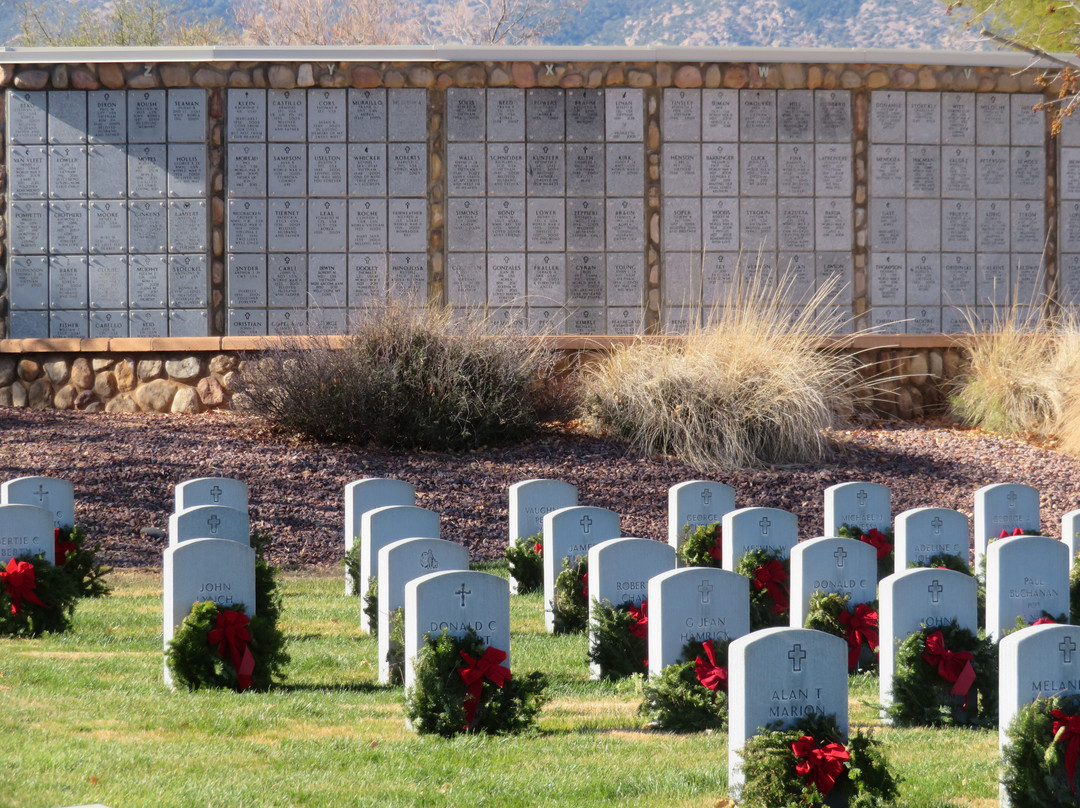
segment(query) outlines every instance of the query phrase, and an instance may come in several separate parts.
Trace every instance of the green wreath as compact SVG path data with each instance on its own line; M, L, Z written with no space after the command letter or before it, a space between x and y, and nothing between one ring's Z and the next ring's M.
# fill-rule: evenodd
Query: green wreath
M391 613L389 622L390 630L390 638L386 658L389 668L389 684L399 686L404 684L405 661L404 644L404 607L399 607Z
M538 711L546 700L547 677L538 671L522 676L508 676L502 680L497 672L501 649L488 649L472 628L460 640L444 631L437 635L425 635L425 642L414 663L414 685L406 691L405 712L413 728L420 733L450 737L464 732L503 735L523 732L534 725ZM467 685L462 672L476 669L489 650L497 652L492 656L492 672ZM475 702L471 721L466 703L467 697ZM465 659L463 654L469 655L471 661Z
M789 623L789 559L781 559L778 554L763 549L751 550L743 555L736 565L736 572L750 579L750 627L752 631L772 627L787 627ZM776 582L762 584L767 570L775 571Z
M684 647L680 662L665 667L658 676L650 677L643 686L644 699L639 708L639 713L647 717L649 728L678 733L686 733L726 729L728 714L726 672L728 661L728 640L711 640L713 655L709 656L703 643L693 640ZM705 684L713 668L721 668L725 674L723 682L711 681L712 687Z
M373 576L368 580L368 587L363 597L363 601L362 612L368 617L368 633L373 637L378 637L378 578Z
M844 639L849 644L848 668L850 673L860 669L865 672L876 672L878 668L878 618L876 601L850 606L850 595L817 591L811 596L808 614L803 627L822 631Z
M907 637L897 648L892 689L893 703L886 709L895 724L910 726L972 725L989 726L997 722L998 684L998 657L996 644L982 633L978 636L953 622L947 625L923 628ZM947 651L970 654L970 664L975 676L966 695L952 693L960 681L944 678L940 673L942 666L923 657L928 653L927 640L939 631Z
M345 553L341 563L345 570L346 574L352 585L350 590L354 593L359 594L365 591L360 582L361 572L360 546L358 536L357 543Z
M875 547L877 554L877 572L879 580L894 572L894 552L895 548L894 533L890 527L883 531L876 528L865 530L855 525L843 523L837 531L837 537L856 539Z
M97 554L100 550L100 544L86 546L86 534L83 526L57 527L55 536L56 546L56 565L62 567L69 576L77 581L81 598L97 598L107 596L112 591L103 578L112 568L104 567L97 561Z
M851 808L878 808L891 805L898 795L897 780L891 772L880 743L871 734L858 731L845 745L834 716L812 715L799 720L793 728L784 729L777 723L747 740L741 753L744 780L738 797L741 808L805 808L826 805L845 805ZM807 751L814 748L830 753L840 753L832 763L830 782L822 781L807 763Z
M1074 624L1080 623L1080 558L1076 558L1073 562L1069 577L1070 611L1071 622Z
M517 594L524 594L543 590L543 579L542 532L528 537L520 537L506 548L504 556L508 559L510 574L517 583Z
M1001 782L1013 808L1064 808L1079 804L1076 777L1070 782L1066 763L1070 756L1069 750L1070 742L1076 742L1080 711L1080 694L1061 697L1040 698L1020 708L1007 730L1008 740L1003 750ZM1076 758L1072 757L1074 768Z
M707 525L700 525L691 531L690 525L684 526L681 532L681 539L678 551L678 555L684 566L709 567L718 568L722 567L722 522L714 522Z
M582 633L588 629L588 583L587 579L588 561L587 556L565 557L562 562L562 568L555 581L552 608L554 620L554 634Z
M589 649L589 660L599 666L601 679L615 680L647 672L647 601L642 602L640 609L629 601L614 607L609 601L593 601L594 625L592 629L593 634Z

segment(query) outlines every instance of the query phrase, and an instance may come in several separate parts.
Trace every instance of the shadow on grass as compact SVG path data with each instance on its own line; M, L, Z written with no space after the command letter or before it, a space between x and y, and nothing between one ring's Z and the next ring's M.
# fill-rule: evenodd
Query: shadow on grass
M402 691L401 687L376 683L318 684L297 684L288 682L274 685L273 690L283 692L293 692L297 693L310 692L345 692L363 694L382 694Z

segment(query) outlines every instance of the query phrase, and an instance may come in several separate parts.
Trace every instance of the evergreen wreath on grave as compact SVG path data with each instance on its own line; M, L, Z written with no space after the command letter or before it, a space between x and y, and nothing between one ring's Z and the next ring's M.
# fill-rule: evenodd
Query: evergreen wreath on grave
M811 596L808 614L803 627L822 631L844 639L849 647L848 664L849 673L858 670L877 672L878 667L878 615L876 602L850 605L850 594L827 593L818 591Z
M777 722L746 741L742 751L744 780L737 803L744 808L804 808L835 804L856 808L881 808L892 804L898 795L897 780L890 770L881 744L869 732L865 734L860 730L845 745L834 715L815 714L800 719L793 728L785 729Z
M528 537L520 537L506 548L505 555L508 561L510 573L517 583L517 594L523 594L543 590L543 557L542 532Z
M726 727L728 712L727 696L728 678L728 640L709 640L703 643L691 640L683 649L680 662L665 667L659 676L649 677L643 688L645 698L639 707L639 713L648 717L650 728L665 731L683 733L722 729Z
M563 559L561 571L556 579L552 606L555 634L583 633L588 627L588 556L577 556L572 559L568 557Z
M367 589L364 595L362 610L368 619L368 630L370 635L377 638L378 634L378 580L377 576L373 576L369 579Z
M267 690L275 680L280 680L290 657L286 651L284 634L277 625L281 607L281 595L277 588L277 569L266 560L265 552L272 540L271 534L256 529L250 536L250 543L256 552L255 575L255 616L248 618L245 603L227 607L212 601L196 602L177 630L166 651L166 662L175 682L194 690L204 687Z
M85 530L80 526L54 529L55 564L47 562L41 555L11 557L6 565L0 562L0 636L39 636L45 632L59 633L69 629L77 602L82 598L107 596L110 590L103 577L111 570L99 564L96 557L101 545L87 546Z
M1030 624L1020 616L1016 616L1015 625L1002 631L999 640L1004 637L1026 628L1041 625L1060 625L1070 623L1066 615L1062 614L1055 616L1043 610L1040 617Z
M1003 750L1001 782L1013 808L1062 808L1080 803L1079 783L1076 775L1077 763L1080 756L1080 694L1061 697L1040 698L1020 708L1007 730L1008 739Z
M404 668L405 664L404 641L404 607L399 607L391 613L389 622L390 630L389 645L386 658L389 668L389 684L399 686L404 684Z
M647 664L648 642L647 638L648 606L647 599L638 607L630 600L615 607L607 600L593 602L595 625L589 651L589 660L599 666L601 679L616 680L636 674L646 674Z
M988 726L997 722L998 686L998 657L996 644L981 632L979 636L953 622L947 625L924 627L909 636L897 647L892 691L893 702L888 711L895 724L911 726L972 725Z
M780 558L778 554L762 549L757 549L745 553L736 565L736 572L750 579L750 630L773 627L787 627L790 607L789 576L789 560Z
M722 564L722 522L714 522L707 525L700 525L691 531L689 524L682 528L682 537L678 551L678 555L684 566L710 567L720 568Z
M360 581L361 570L360 555L360 545L357 543L345 553L341 563L344 568L349 579L351 580L353 593L361 593L366 591Z
M506 652L484 644L471 627L463 638L457 639L444 630L438 635L428 634L414 664L414 684L406 693L405 712L413 727L419 733L450 737L462 733L483 733L493 735L516 734L530 729L535 723L537 713L546 700L547 677L541 672L531 672L524 676L512 676L509 669L501 664L506 658Z
M1074 559L1069 578L1070 608L1070 622L1074 624L1080 624L1080 558Z
M884 531L874 528L867 530L844 522L837 531L837 537L857 539L874 547L877 554L878 576L879 580L894 572L894 534L891 528Z

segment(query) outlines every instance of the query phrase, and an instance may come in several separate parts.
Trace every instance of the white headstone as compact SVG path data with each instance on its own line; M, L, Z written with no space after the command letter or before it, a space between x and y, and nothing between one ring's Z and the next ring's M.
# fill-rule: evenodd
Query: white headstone
M552 608L556 579L561 571L563 558L572 559L587 555L591 547L606 540L619 537L620 533L619 515L613 511L589 506L572 506L548 513L543 518L543 557L545 625L549 632L554 631L554 614Z
M1006 731L1019 709L1039 698L1065 696L1080 693L1080 628L1070 625L1044 625L1028 627L1002 638L999 645L999 745L1003 747L1007 740Z
M378 620L379 682L385 684L391 683L391 672L388 657L390 647L391 617L394 611L405 604L405 587L408 582L416 578L436 572L468 570L469 562L467 549L453 542L430 538L414 538L395 541L378 550Z
M729 571L707 567L687 567L654 575L648 582L649 617L648 622L649 675L659 675L665 667L678 663L685 645L691 641L723 640L730 641L749 633L749 578Z
M256 610L255 587L255 549L237 542L221 539L196 539L166 548L163 560L163 636L166 649L176 630L196 602L213 601L227 607L243 604L248 617L254 616ZM165 678L167 684L171 684L171 678L166 665Z
M1069 549L1070 563L1070 571L1075 563L1077 553L1080 552L1080 509L1076 509L1063 514L1062 519L1062 540Z
M873 528L883 531L891 530L891 496L888 487L879 484L863 482L849 482L829 486L824 493L824 536L836 536L841 526L845 524L860 528L865 532Z
M675 550L669 544L641 538L617 538L607 540L595 545L588 551L589 587L589 620L590 646L596 646L596 632L595 602L606 602L617 609L628 603L638 608L648 597L648 582L653 576L675 569ZM600 665L591 661L590 668L591 679L599 679L601 675Z
M895 670L896 649L908 636L924 627L944 626L955 620L960 627L977 632L977 580L968 574L946 569L909 569L883 578L879 585L879 702L886 707L892 703L892 683Z
M0 504L0 562L6 565L7 559L41 554L50 563L55 563L54 519L52 513L46 509L31 505L15 504Z
M694 480L678 483L668 489L668 542L678 551L685 528L692 532L699 527L721 521L724 514L735 510L735 490L726 484L711 481Z
M1031 486L1011 483L1000 483L985 486L977 490L974 496L974 561L978 571L989 540L1000 536L1003 529L1010 534L1016 529L1036 531L1040 530L1039 492Z
M811 596L817 591L850 595L849 606L871 602L877 598L877 561L875 547L856 539L821 537L802 542L791 549L790 600L790 625L794 628L802 628L808 615Z
M225 539L240 542L246 545L250 543L250 520L247 512L223 506L202 505L169 515L169 546L193 539L206 538Z
M378 551L391 543L406 538L440 538L440 518L438 512L414 506L392 505L380 507L364 512L361 517L360 544L360 576L361 592L356 593L363 597L367 591L370 579L377 573ZM371 631L368 616L361 612L361 629L365 632Z
M775 554L782 559L789 558L790 550L798 543L798 527L796 514L776 508L749 507L732 511L722 516L723 545L722 552L722 564L724 569L734 571L739 561L747 552L762 549Z
M944 554L954 555L969 563L970 532L967 515L950 509L925 507L906 510L896 517L894 541L894 572L903 572L912 562L925 567L932 557Z
M1069 613L1069 569L1068 548L1064 543L1053 538L1038 536L1017 536L991 541L986 552L986 628L988 636L999 640L1005 632L1014 628L1018 617L1030 624L1043 617L1045 612L1054 618Z
M364 478L348 483L345 487L345 551L349 552L359 539L362 513L376 508L393 505L415 505L415 489L413 485L401 480L378 478ZM352 577L346 572L346 595L361 594L353 592Z
M54 527L74 527L74 488L71 482L61 479L48 477L28 476L9 480L0 485L0 504L18 504L31 505L49 510L53 517Z
M762 728L774 722L790 727L804 717L814 715L834 715L841 733L846 737L848 729L848 699L847 644L842 638L810 629L772 628L753 632L732 642L728 651L729 679L729 749L728 772L729 791L736 796L743 781L741 751L746 742Z
M245 482L229 478L207 477L187 480L175 486L175 499L174 512L178 512L201 505L213 505L230 507L244 512L248 512L248 488Z
M495 647L508 655L503 665L511 668L509 597L508 580L492 574L473 571L445 571L428 574L409 581L405 587L405 687L412 687L414 680L413 661L422 646L425 634L438 635L444 630L456 638L464 637L470 627L474 628L486 647Z
M509 544L513 545L517 539L543 533L543 519L546 514L563 508L578 506L578 495L576 486L561 481L545 479L532 479L513 484L509 488ZM518 583L511 572L510 579L510 590L513 595L518 592Z

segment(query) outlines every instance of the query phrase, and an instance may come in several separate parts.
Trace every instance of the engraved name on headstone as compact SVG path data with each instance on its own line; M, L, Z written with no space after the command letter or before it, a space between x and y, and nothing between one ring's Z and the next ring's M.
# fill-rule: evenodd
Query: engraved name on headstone
M88 203L84 201L54 201L49 204L48 226L49 234L48 242L50 253L84 253L88 251Z
M47 93L38 91L17 91L8 89L7 94L7 136L10 143L33 145L45 144L47 139Z
M85 146L62 145L64 146L50 146L48 150L49 197L53 199L82 199L87 197L87 155Z
M642 89L614 88L605 93L605 103L606 135L608 141L642 141L644 136L644 102Z
M90 253L126 253L128 243L127 230L127 203L121 200L92 200L88 207L88 241Z
M307 223L309 248L323 252L345 253L347 248L347 201L343 199L308 199ZM309 262L309 280L313 267ZM344 278L344 268L342 274Z
M267 91L267 139L272 142L302 142L306 140L307 130L307 95L304 90L288 89L272 89Z
M368 89L349 89L348 94L348 138L350 142L374 143L387 140L387 90L382 88L370 88ZM396 110L399 116L401 110Z
M169 143L185 142L196 143L205 143L207 131L207 99L205 90L172 88L168 91L167 104L167 130Z
M168 286L169 308L174 309L206 309L209 283L206 256L176 255L168 257ZM184 325L188 324L188 320L184 320Z
M128 305L128 272L126 255L99 255L90 257L88 267L89 305L91 309L125 309Z
M12 145L8 151L9 188L13 199L45 199L48 192L48 148L43 146L30 146Z
M126 142L127 95L124 91L112 90L100 90L87 93L87 141L92 144L119 144Z
M268 305L272 307L303 307L306 302L307 272L307 257L305 253L295 254L272 254L267 256L267 275Z
M404 88L392 88L388 90L387 102L389 114L387 129L387 136L390 141L417 142L425 141L427 137L427 91L422 89Z
M257 142L266 140L266 91L257 89L228 89L227 94L227 122L228 138L230 142L238 141Z
M227 273L228 307L262 307L267 305L267 271L265 254L229 254L226 261Z
M206 197L207 170L206 147L201 144L169 144L167 154L168 196L174 198Z
M186 199L182 200L170 200L168 204L168 246L170 252L204 252L208 246L208 222L206 201L199 199Z
M165 198L167 189L167 175L166 147L162 145L133 145L128 146L128 193L131 198Z
M394 252L423 252L427 246L427 199L390 199L388 208L389 249Z
M267 195L267 173L266 168L267 152L265 144L238 143L229 146L227 157L228 197L260 197Z
M259 146L259 150L265 150L265 164L260 161L252 166L253 170L258 172L257 181L263 184L264 189L263 196L267 193L272 197L290 197L305 196L307 192L308 170L308 149L302 144L271 144L267 146Z
M347 102L345 89L309 89L307 101L307 120L308 140L312 142L344 142L346 137L346 114Z
M129 92L127 104L127 138L129 143L143 143L162 144L166 143L166 125L167 103L165 90L139 90Z
M131 255L128 261L128 295L131 309L164 309L168 304L168 277L167 260L164 255Z
M489 141L506 141L519 142L525 140L525 95L523 90L514 88L490 88L487 92L487 137Z
M54 255L49 257L49 304L51 309L85 309L88 304L88 259L84 256Z
M348 210L349 248L350 252L383 251L387 250L387 216L386 199L360 199L350 199Z
M422 196L426 194L427 180L427 167L426 146L421 143L393 143L388 146L387 161L389 195L394 196Z
M604 129L605 109L604 105L605 91L600 89L569 89L566 95L566 140L570 142L591 141L598 142L604 140Z

